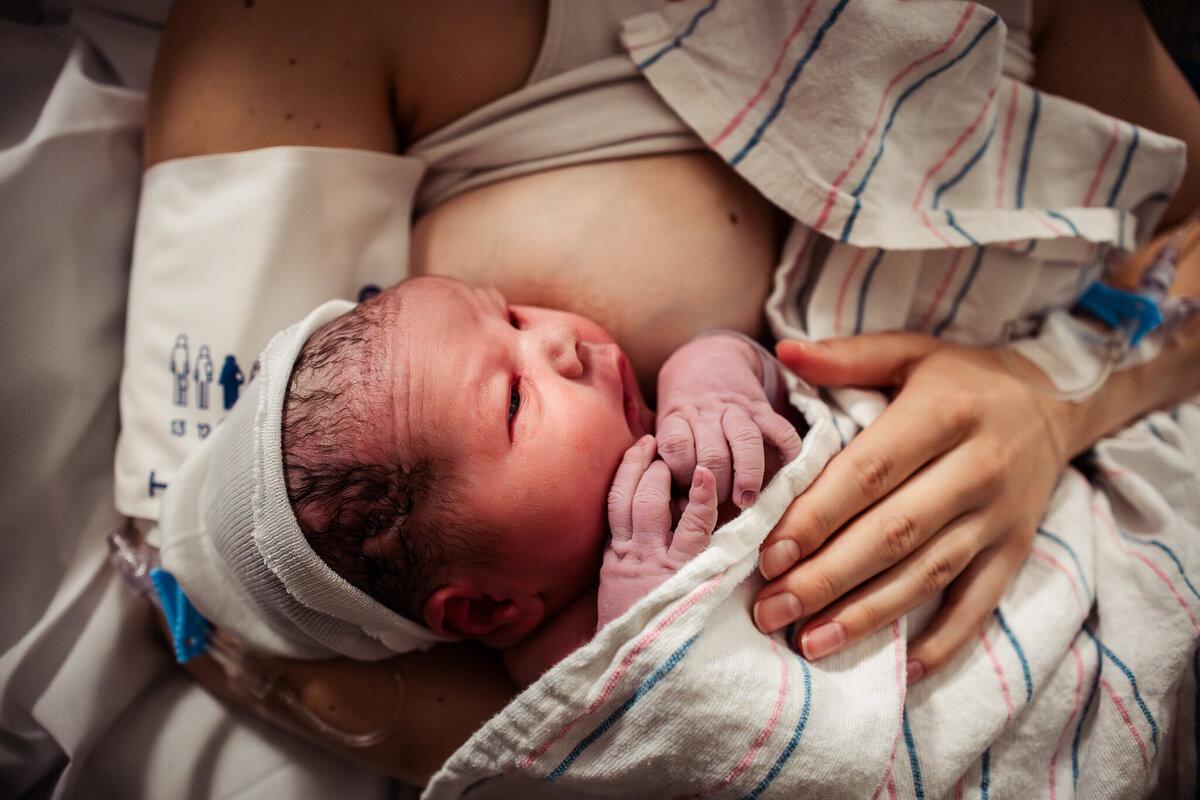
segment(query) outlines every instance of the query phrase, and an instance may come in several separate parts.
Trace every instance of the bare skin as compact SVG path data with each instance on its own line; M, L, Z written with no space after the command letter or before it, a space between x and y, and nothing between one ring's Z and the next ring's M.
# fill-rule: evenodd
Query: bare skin
M784 569L758 598L794 593L820 614L804 630L832 620L843 624L848 644L948 585L947 610L909 650L921 673L933 672L971 637L1028 551L1029 537L1066 459L1125 421L1197 391L1200 333L1194 325L1157 361L1116 377L1081 406L1053 402L1022 389L990 354L899 333L833 343L824 354L780 353L817 383L899 386L894 408L834 462L769 540L791 539L812 556ZM177 0L163 38L148 110L145 149L147 166L170 158L279 145L337 146L390 152L521 85L535 59L545 22L544 0L328 3L317 0ZM415 222L413 268L493 284L514 302L561 307L591 316L610 330L634 360L644 386L674 347L707 328L725 327L760 335L760 313L778 243L777 217L769 205L707 155L688 154L568 168L519 178L459 196ZM1192 165L1200 148L1200 109L1149 30L1135 0L1105 0L1102 14L1091 0L1054 0L1036 6L1037 85L1189 141ZM305 698L336 698L334 715L350 730L377 727L380 702L357 702L345 690L347 680L391 690L391 669L401 669L407 692L392 737L367 751L348 751L357 760L414 783L423 783L467 735L511 696L496 660L470 653L449 672L440 650L367 665L332 662L294 666L287 676ZM923 465L951 456L967 459L982 452L988 470L963 470L936 484L913 482ZM898 434L929 417L947 394L960 398L956 413L941 418L930 442L913 443ZM980 497L971 527L941 519L934 511L959 497ZM1177 220L1200 202L1200 174L1193 168L1167 214ZM613 266L627 262L638 243L637 296L628 297L629 276ZM1195 250L1184 265L1184 285L1200 271ZM1130 77L1096 81L1092 69ZM853 547L821 547L839 529L837 540ZM552 191L561 206L538 205ZM913 532L897 540L888 530ZM1085 57L1100 49L1107 59Z

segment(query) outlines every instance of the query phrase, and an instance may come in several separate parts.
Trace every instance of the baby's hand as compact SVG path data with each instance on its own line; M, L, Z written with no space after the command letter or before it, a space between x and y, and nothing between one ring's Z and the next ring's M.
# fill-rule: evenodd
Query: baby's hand
M763 389L762 362L752 345L733 335L716 334L695 339L672 354L659 373L658 388L657 435L658 452L679 487L690 485L697 464L707 467L715 476L718 500L731 499L742 509L752 504L761 488L765 469L764 442L772 444L786 463L801 452L801 439L794 426L775 410Z
M664 582L707 546L718 519L714 474L702 466L695 469L688 500L678 524L672 533L670 472L664 462L655 459L655 439L646 435L627 451L617 471L608 499L608 511L611 539L604 555L600 574L597 630L620 616L639 599Z

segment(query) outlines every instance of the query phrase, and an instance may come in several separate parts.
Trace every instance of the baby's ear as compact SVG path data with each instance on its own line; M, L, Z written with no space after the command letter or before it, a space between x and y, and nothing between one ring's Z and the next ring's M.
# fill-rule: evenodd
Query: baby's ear
M545 605L537 594L526 594L496 599L469 581L448 583L434 591L427 600L423 610L425 624L436 633L447 637L474 639L492 647L504 648L523 638L545 619Z

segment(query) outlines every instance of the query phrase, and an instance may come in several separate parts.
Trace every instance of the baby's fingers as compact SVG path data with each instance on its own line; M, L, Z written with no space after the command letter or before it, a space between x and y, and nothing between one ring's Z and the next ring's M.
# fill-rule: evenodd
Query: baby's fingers
M659 420L656 436L657 450L659 456L667 465L676 483L683 485L690 483L696 464L696 446L691 425L681 416L673 414Z
M676 563L681 564L695 557L707 547L712 532L716 526L718 511L717 502L716 481L711 471L704 467L697 467L694 474L687 504L676 528L668 554L669 558Z
M609 524L613 542L627 542L632 539L634 529L633 508L639 482L653 459L655 450L654 436L646 435L627 450L616 472L609 492L607 504Z
M756 420L764 439L774 447L781 457L784 464L798 456L802 448L802 438L791 421L776 413L769 413Z
M735 407L727 408L721 418L722 427L733 462L732 489L731 499L740 508L746 508L754 502L761 488L765 466L763 439L760 429L743 409Z
M632 511L632 552L646 555L656 551L661 553L666 549L671 525L671 476L667 465L659 459L650 463L639 480Z

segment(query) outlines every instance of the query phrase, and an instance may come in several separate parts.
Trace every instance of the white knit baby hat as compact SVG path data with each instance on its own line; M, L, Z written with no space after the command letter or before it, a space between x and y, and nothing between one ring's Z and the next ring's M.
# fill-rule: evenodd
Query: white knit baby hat
M320 306L301 321L276 335L259 357L257 373L225 420L184 463L165 493L159 522L162 566L174 576L196 609L219 628L235 635L255 652L298 658L323 658L338 655L369 661L430 646L446 639L381 604L334 572L308 544L294 514L286 490L282 454L282 413L293 364L310 335L324 324L354 307L348 300L332 300Z

